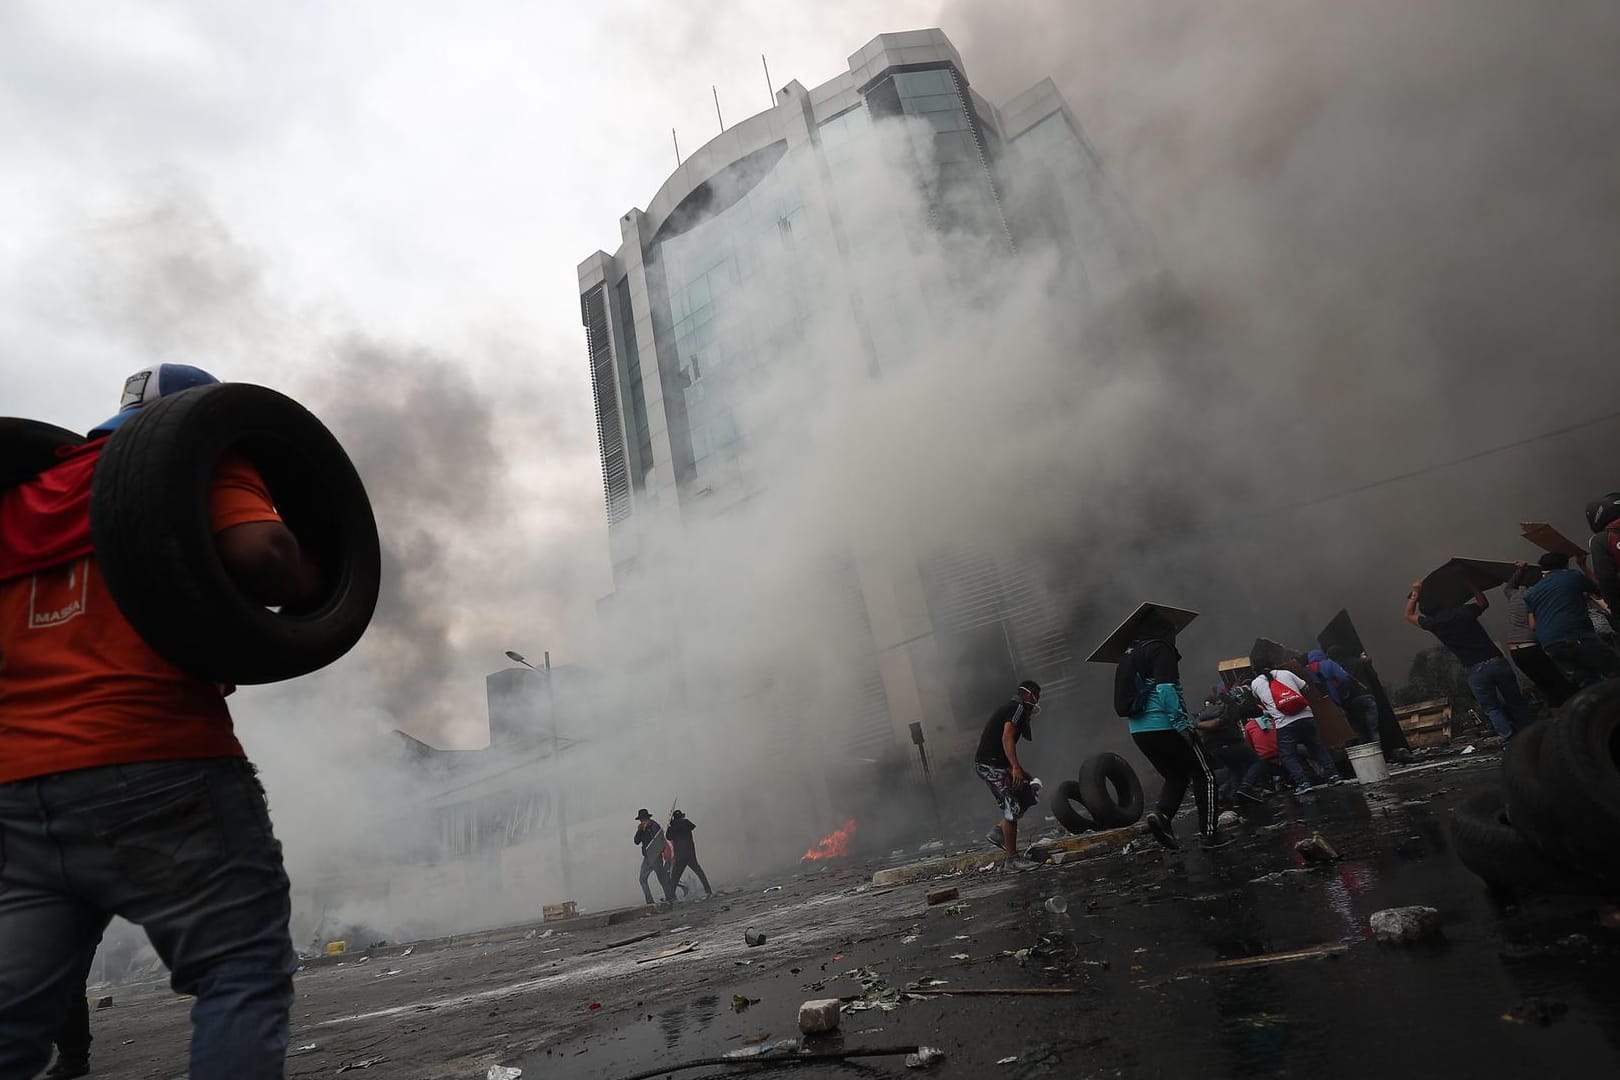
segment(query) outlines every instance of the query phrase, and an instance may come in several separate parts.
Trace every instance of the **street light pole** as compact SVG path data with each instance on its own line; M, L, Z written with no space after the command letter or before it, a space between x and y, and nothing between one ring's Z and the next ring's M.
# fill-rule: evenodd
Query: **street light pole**
M564 891L568 898L572 898L571 874L567 834L566 806L559 780L555 788L561 865ZM548 698L554 769L560 752L560 740L549 650L543 653L543 671ZM542 672L541 668L536 667L515 651L508 650L505 654L508 658L536 672ZM562 773L558 769L556 774L559 778Z

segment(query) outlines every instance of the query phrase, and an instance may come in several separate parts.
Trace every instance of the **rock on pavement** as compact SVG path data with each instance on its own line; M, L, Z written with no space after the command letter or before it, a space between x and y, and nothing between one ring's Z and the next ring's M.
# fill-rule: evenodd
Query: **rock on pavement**
M1418 905L1387 909L1376 912L1370 917L1370 926L1379 941L1394 944L1410 944L1438 936L1440 932L1440 916L1438 910L1432 907Z
M836 998L810 1000L801 1004L799 1012L799 1024L801 1032L807 1035L831 1032L838 1028L841 1016L841 1000Z

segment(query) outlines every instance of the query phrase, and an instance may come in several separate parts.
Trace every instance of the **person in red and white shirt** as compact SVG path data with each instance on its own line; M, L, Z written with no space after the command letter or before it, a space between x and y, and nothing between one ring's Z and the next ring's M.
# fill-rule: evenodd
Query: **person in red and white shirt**
M1295 786L1295 794L1304 794L1313 788L1301 757L1302 751L1309 751L1327 783L1336 784L1343 781L1330 754L1318 739L1314 715L1306 696L1306 681L1297 674L1285 668L1264 666L1256 662L1257 675L1250 686L1277 732L1278 749L1283 764Z

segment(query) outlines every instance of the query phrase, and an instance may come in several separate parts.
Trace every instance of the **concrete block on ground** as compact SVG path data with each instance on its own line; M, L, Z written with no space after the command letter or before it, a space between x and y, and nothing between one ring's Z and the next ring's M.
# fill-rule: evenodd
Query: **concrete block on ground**
M841 1015L841 1001L837 998L808 1000L801 1004L799 1012L799 1024L801 1032L807 1035L825 1033L835 1031L839 1026Z
M959 891L955 886L933 889L926 894L926 903L931 906L957 899L959 895Z
M1439 936L1441 928L1439 911L1432 907L1416 905L1381 910L1370 916L1370 926L1379 941L1392 944L1412 944Z

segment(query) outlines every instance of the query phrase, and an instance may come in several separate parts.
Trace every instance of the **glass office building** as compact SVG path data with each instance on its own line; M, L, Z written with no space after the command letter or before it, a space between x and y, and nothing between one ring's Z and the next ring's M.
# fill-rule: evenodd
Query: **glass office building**
M830 289L826 286L873 247L903 253L907 225L872 216L872 140L885 138L884 161L902 161L925 206L926 228L972 235L1013 252L1026 244L1060 242L1071 247L1079 289L1124 265L1107 186L1075 117L1048 79L998 108L973 90L961 58L941 30L879 35L850 58L847 72L813 89L791 81L777 93L777 105L728 129L684 160L648 203L621 216L619 249L594 253L578 267L616 590L679 568L655 565L656 537L769 489L773 459L758 447L796 421L791 408L761 409L750 390L780 374L780 365L803 361L806 327L835 321L849 340L819 351L880 377L885 364L907 354L906 326L885 317L907 275ZM909 725L947 711L983 721L970 701L1014 671L1061 689L1073 659L1060 630L1064 620L1021 568L968 553L925 552L908 567L881 566L855 552L836 563L832 593L850 596L850 630L869 662L856 681L864 688L852 745L858 750L907 741ZM919 672L960 665L996 639L1001 650L979 685L919 686ZM1021 190L1060 191L1037 216L1008 204ZM817 320L828 303L842 307L837 320ZM890 610L875 610L879 593Z

